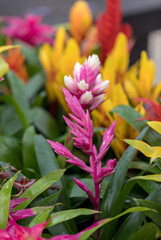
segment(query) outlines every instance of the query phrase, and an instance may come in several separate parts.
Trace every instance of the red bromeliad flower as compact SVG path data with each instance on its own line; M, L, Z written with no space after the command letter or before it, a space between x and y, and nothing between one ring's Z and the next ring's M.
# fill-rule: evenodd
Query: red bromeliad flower
M132 30L130 25L128 24L122 24L122 13L120 4L120 0L107 0L105 13L100 14L99 18L97 19L98 39L99 42L101 47L101 56L102 64L106 59L108 52L109 54L113 47L117 36L119 32L123 32L127 37L129 39L131 38L132 34Z
M18 180L14 181L13 186L18 189L17 195L20 195L28 188L35 182L35 179L26 180L28 179L26 177L22 177L21 180L22 181L16 181Z
M41 24L42 18L41 16L37 16L32 14L28 14L30 15L27 15L23 18L18 17L14 17L4 16L3 18L3 22L8 24L8 26L2 28L2 32L3 34L20 40L32 46L40 45L41 44L45 42L47 42L51 44L53 43L53 38L51 37L55 32L54 28L51 26L45 24Z
M136 98L134 99L142 102L143 102L143 106L147 114L147 116L145 117L139 118L138 121L142 120L146 120L146 119L154 121L161 121L161 105L160 105L154 101L149 99L141 98Z

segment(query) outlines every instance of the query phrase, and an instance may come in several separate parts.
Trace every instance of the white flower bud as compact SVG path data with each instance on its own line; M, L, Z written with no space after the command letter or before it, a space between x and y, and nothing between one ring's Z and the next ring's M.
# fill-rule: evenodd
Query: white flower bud
M100 74L98 74L95 81L95 85L100 84L102 81L102 75Z
M64 76L64 83L66 87L70 90L73 88L74 82L74 81L70 75L68 76Z
M74 72L73 70L74 77L76 81L79 81L80 77L80 72L82 65L78 62L77 62L74 67Z
M93 97L92 93L90 92L92 91L87 91L83 94L82 95L80 99L80 103L83 104L88 104L92 101Z
M77 83L78 88L81 90L88 90L89 84L84 81L86 80L81 80L81 81Z
M109 80L106 80L102 82L98 85L98 90L94 92L96 93L94 94L98 94L102 93L108 88L109 84Z
M99 68L100 67L100 63L99 59L97 55L93 54L92 56L89 56L87 61L91 69L92 67L92 69Z

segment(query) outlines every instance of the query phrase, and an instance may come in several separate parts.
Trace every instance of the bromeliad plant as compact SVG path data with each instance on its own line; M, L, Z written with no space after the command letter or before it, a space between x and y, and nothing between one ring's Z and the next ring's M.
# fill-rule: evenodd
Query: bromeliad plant
M90 167L86 165L84 161L79 158L75 156L66 148L58 142L48 141L55 152L63 157L67 158L66 161L81 168L84 171L90 174L93 179L95 188L95 196L86 185L77 179L74 179L75 183L82 189L85 191L94 207L95 210L100 210L100 198L101 184L104 178L112 174L117 163L115 158L108 161L106 166L102 168L102 164L101 161L106 154L109 148L110 143L113 139L114 133L115 122L111 125L109 129L105 131L102 142L98 152L97 151L96 147L93 143L93 136L94 132L93 127L93 123L88 112L93 110L102 102L104 95L106 89L108 85L108 80L102 82L101 76L99 73L99 65L100 63L98 58L96 55L92 55L85 61L83 65L76 63L74 70L74 80L73 78L65 76L64 82L68 89L63 88L65 99L72 113L68 115L75 121L73 122L68 118L64 116L65 121L69 127L72 134L74 135L73 140L76 147L81 149L85 153L89 155L89 159Z

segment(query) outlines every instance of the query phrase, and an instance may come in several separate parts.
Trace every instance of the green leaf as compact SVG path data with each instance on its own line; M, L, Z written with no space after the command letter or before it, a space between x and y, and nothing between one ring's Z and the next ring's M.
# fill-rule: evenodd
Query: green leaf
M137 121L139 118L144 117L132 107L125 105L120 105L116 107L111 111L115 113L116 113L124 119L130 124L137 130L140 132L146 125L147 120L141 121Z
M110 181L105 193L101 206L101 210L103 213L103 218L110 216L112 210L116 200L124 183L127 171L129 167L129 165L135 154L136 150L130 146L129 146L122 156L117 165L115 169L115 173L111 175ZM103 233L104 239L108 240L110 229L107 227ZM146 126L140 134L137 139L142 139L145 135L148 129Z
M17 114L19 118L24 130L26 130L29 125L29 123L27 117L27 116L22 109L15 99L10 95L5 95L1 97L0 98L0 102L5 102L10 104L14 107L15 111Z
M45 138L41 135L36 135L34 138L35 145L35 149L37 160L37 161L41 175L42 176L43 176L57 169L59 169L59 166L55 155L49 144Z
M137 130L140 132L146 125L147 121L148 120L141 121L137 121L140 117L144 117L133 108L129 106L124 105L120 105L116 107L111 111L116 113L120 116L130 124ZM161 145L161 135L157 133L157 132L150 128L147 133L145 137L145 139L149 144L153 146L157 146L159 142L159 145Z
M32 109L33 112L35 117L34 120L34 124L37 129L48 138L52 140L56 139L59 135L59 129L57 123L51 115L45 110L39 107L36 107Z
M35 130L33 126L30 126L25 132L22 140L22 144L23 158L24 167L26 168L30 168L35 170L37 173L38 169L38 166L35 152L34 139L35 134ZM28 154L29 153L31 154Z
M7 163L11 163L14 166L19 169L22 169L21 160L21 154L20 141L15 138L11 137L4 136L0 136L0 144L1 148L0 155L0 161L3 161Z
M156 240L157 230L157 228L155 224L153 223L148 223L143 226L135 233L128 239L131 240L144 240L142 239L151 240Z
M44 79L41 73L38 73L36 74L31 78L30 79L27 86L27 95L29 99L33 98L43 86L45 81L45 77Z
M145 180L150 180L158 182L161 182L161 174L154 174L152 175L138 176L132 178L129 180L138 180L136 179Z
M62 211L51 214L51 218L52 218L48 225L46 226L49 227L55 225L74 218L82 215L88 215L95 214L97 211L89 209L87 209L81 208L83 209L78 209L70 210Z
M45 198L41 199L41 200L36 202L33 204L31 205L34 206L51 206L56 203L60 195L61 190L60 192L60 190L55 193Z
M114 240L128 240L131 235L135 232L136 232L139 227L140 227L142 222L143 222L144 218L140 213L131 213L126 219L121 226L116 234L114 238ZM155 202L159 204L160 203L161 195L161 186L160 186L152 192L146 199L146 200Z
M16 174L5 183L0 191L0 227L1 229L5 229L7 225L8 220L9 208L10 200L11 196L11 192L13 184L14 181L16 180L18 173Z
M160 226L161 226L161 205L151 201L141 199L137 199L136 198L132 199L134 200L137 205L137 206L146 207L156 210L156 212L150 212L145 213L147 216L153 220L153 222Z
M19 132L21 129L22 131L22 125L17 114L16 113L12 105L4 104L4 107L0 115L1 115L0 120L0 130L1 134L5 135L12 136Z
M21 50L24 55L25 55L25 59L27 60L28 64L36 65L40 65L38 58L38 55L36 49L34 48L23 44L22 46L21 44Z
M140 211L142 212L151 210L149 208L139 207L134 207L132 208L131 208L116 216L112 218L105 219L100 221L96 224L95 225L97 226L93 226L95 227L89 229L89 230L84 231L84 232L79 239L80 240L87 240L90 236L92 234L101 227L106 224L122 216L125 216L123 215L133 212Z
M23 81L18 78L16 74L15 74L11 71L10 70L7 74L7 75L9 82L11 88L12 94L14 98L24 111L28 111L29 107L29 105L27 97L26 87L23 82Z
M57 161L56 157L51 147L45 138L41 135L36 135L35 138L35 148L37 159L38 164L41 176L43 176L48 173L57 169L59 169L59 165ZM67 194L66 187L64 182L63 179L61 179L55 184L57 185L61 188L60 201L61 202L63 203L64 208L70 208L70 205L69 200Z
M153 181L150 181L146 180L148 181L137 180L137 184L149 194L150 194L156 189L159 187L159 184ZM133 181L128 181L131 182L135 182Z
M134 161L130 163L129 168L130 169L136 169L148 171L154 173L160 173L160 169L157 167L153 165L154 166L152 166L145 162L141 161Z
M45 222L48 218L50 213L54 208L54 206L50 206L52 207L43 207L40 213L29 223L28 227L32 227L40 223L41 223Z
M9 65L4 61L2 57L0 57L0 75L1 77L5 75L9 69Z
M20 198L29 198L24 202L18 205L15 209L16 210L18 210L26 208L30 202L47 189L55 182L59 180L63 175L65 170L63 169L59 170L57 170L50 173L46 175L37 181L33 184L22 194Z

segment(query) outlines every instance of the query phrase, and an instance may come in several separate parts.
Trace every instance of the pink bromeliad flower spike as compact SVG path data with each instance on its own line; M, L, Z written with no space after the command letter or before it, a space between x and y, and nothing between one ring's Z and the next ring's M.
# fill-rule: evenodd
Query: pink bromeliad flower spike
M66 148L61 144L57 142L56 143L49 140L48 141L51 146L55 151L58 154L66 158L66 161L77 166L83 170L90 174L93 179L95 188L95 193L93 194L86 185L77 179L74 179L75 183L83 190L85 191L94 207L95 211L100 209L100 197L101 183L105 177L110 175L114 173L114 169L117 163L115 159L108 161L106 166L102 168L101 160L104 157L108 150L111 142L114 136L115 120L110 128L105 131L103 138L103 140L98 153L96 147L93 143L93 123L90 117L89 110L85 111L79 100L75 95L73 96L67 89L63 88L64 96L65 94L65 99L72 113L68 115L73 121L66 117L64 118L72 133L74 137L73 138L74 145L79 148L85 153L89 155L89 166L86 165L83 160L80 159L75 156ZM97 221L99 217L95 217L95 221ZM95 70L96 74L99 71Z
M8 25L4 27L3 26L2 31L5 36L9 36L22 41L32 46L36 46L46 42L50 44L53 44L54 40L53 39L53 35L55 34L56 30L51 26L46 24L42 24L41 22L42 20L42 16L40 16L32 14L27 14L24 18L18 17L3 16L2 20L2 22Z
M66 76L64 77L64 81L65 85L70 93L78 99L82 106L84 110L85 109L89 108L90 112L94 110L97 106L103 102L104 98L104 94L107 88L108 88L109 82L108 80L102 81L102 78L100 73L99 75L100 67L100 62L98 56L93 54L93 55L88 57L85 61L83 65L82 65L77 62L75 65L73 73L73 78L70 76Z

